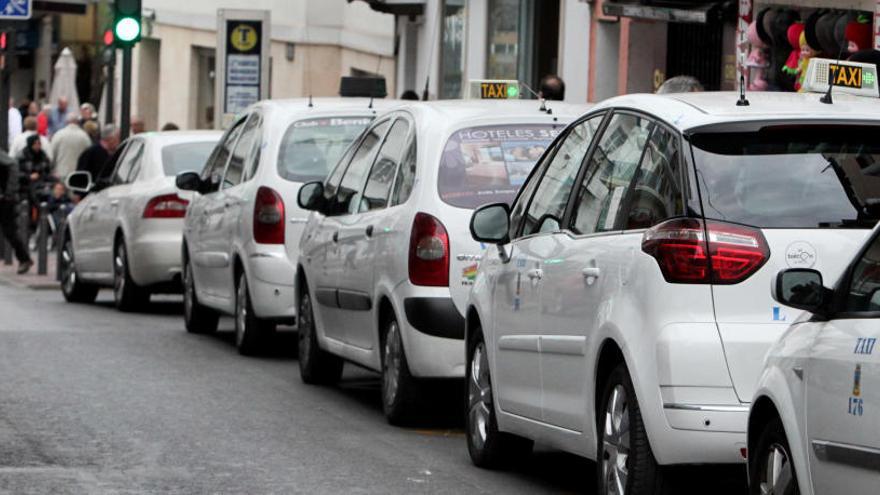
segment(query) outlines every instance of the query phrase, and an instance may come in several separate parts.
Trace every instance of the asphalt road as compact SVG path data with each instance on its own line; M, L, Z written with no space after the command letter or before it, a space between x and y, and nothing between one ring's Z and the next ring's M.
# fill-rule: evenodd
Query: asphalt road
M541 448L513 469L502 472L481 471L470 464L456 411L457 394L438 388L436 413L411 429L390 427L382 417L377 376L349 365L340 387L324 388L303 385L297 373L295 334L278 334L267 357L245 359L235 352L229 330L214 336L188 335L183 329L179 299L165 298L140 315L115 312L105 292L95 306L65 304L59 292L19 289L0 285L0 493L78 494L83 493L532 493L591 493L595 483L593 462ZM676 473L677 493L743 493L741 470L690 468ZM231 330L232 322L223 320L220 329Z

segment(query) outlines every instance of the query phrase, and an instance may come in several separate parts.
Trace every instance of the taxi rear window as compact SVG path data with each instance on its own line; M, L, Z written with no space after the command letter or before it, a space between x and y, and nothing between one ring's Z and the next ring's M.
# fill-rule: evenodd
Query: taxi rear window
M174 144L163 147L161 152L163 169L166 176L175 176L180 173L186 171L201 171L204 167L206 161L216 145L216 141L206 141L204 142L197 142Z
M703 200L703 209L706 217L764 228L870 228L880 219L880 143L877 139L880 127L851 125L768 126L753 132L727 132L694 134L690 139L693 145L698 184Z
M515 199L516 194L545 150L565 126L559 125L535 125L513 124L464 128L456 132L448 139L441 158L438 180L439 195L443 201L453 206L472 209L488 203L505 202L509 204Z
M277 165L279 175L284 179L297 182L305 182L325 179L327 174L335 165L349 146L371 122L373 118L361 116L316 118L295 121L287 130L281 142Z

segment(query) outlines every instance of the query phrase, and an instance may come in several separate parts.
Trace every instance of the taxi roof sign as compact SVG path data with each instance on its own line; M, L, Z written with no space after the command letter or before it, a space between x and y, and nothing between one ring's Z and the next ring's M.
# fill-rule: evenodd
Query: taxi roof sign
M522 93L520 86L520 82L515 80L470 80L466 97L469 99L519 99Z
M860 96L875 97L880 97L880 81L878 81L878 70L875 64L820 58L812 58L809 63L803 88L807 92L825 93L831 85L835 92L846 93Z

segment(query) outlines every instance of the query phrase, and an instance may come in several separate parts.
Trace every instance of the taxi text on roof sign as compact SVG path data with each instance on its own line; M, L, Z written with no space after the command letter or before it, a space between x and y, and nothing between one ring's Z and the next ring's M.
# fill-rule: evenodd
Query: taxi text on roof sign
M838 91L863 96L880 97L880 87L878 87L878 77L876 65L863 63L817 58L812 58L808 66L804 89L809 92L824 93L831 84Z
M469 85L468 94L468 99L519 99L520 95L520 82L513 80L472 80Z

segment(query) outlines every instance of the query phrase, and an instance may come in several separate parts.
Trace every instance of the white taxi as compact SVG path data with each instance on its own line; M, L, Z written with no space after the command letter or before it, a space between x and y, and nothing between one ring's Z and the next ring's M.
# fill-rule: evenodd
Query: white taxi
M833 290L824 287L822 273L811 269L790 269L779 273L773 288L774 298L781 304L806 311L771 349L754 398L749 423L749 471L752 493L804 494L877 493L880 481L880 351L876 345L880 337L880 229L876 229L873 236L841 277Z
M835 92L832 104L821 103L819 94L750 94L747 106L736 93L707 92L666 95L629 95L606 100L567 129L531 175L514 204L486 205L471 219L475 239L494 245L484 255L467 308L468 393L467 440L473 463L493 467L537 441L596 460L600 493L650 493L663 483L666 464L745 463L748 412L766 352L798 315L773 301L766 289L779 270L790 267L815 268L830 280L839 276L877 221L877 211L880 116L880 100Z
M296 289L299 302L299 364L305 383L334 383L340 376L344 359L383 373L382 394L385 414L393 424L410 418L420 392L419 380L427 378L461 378L464 374L464 309L482 247L471 239L467 223L473 209L487 202L511 201L536 162L554 138L584 108L554 103L548 111L537 101L469 101L411 103L378 117L325 181L305 185L301 191L300 206L314 211L302 236Z
M201 173L184 173L177 177L177 186L193 196L184 221L183 248L184 318L187 331L198 333L215 332L220 314L235 315L236 347L244 355L259 353L278 323L295 323L296 309L293 288L299 250L299 237L307 220L307 213L296 206L298 190L303 183L323 178L380 110L396 104L389 100L345 97L263 101L251 106L236 119L220 140Z

